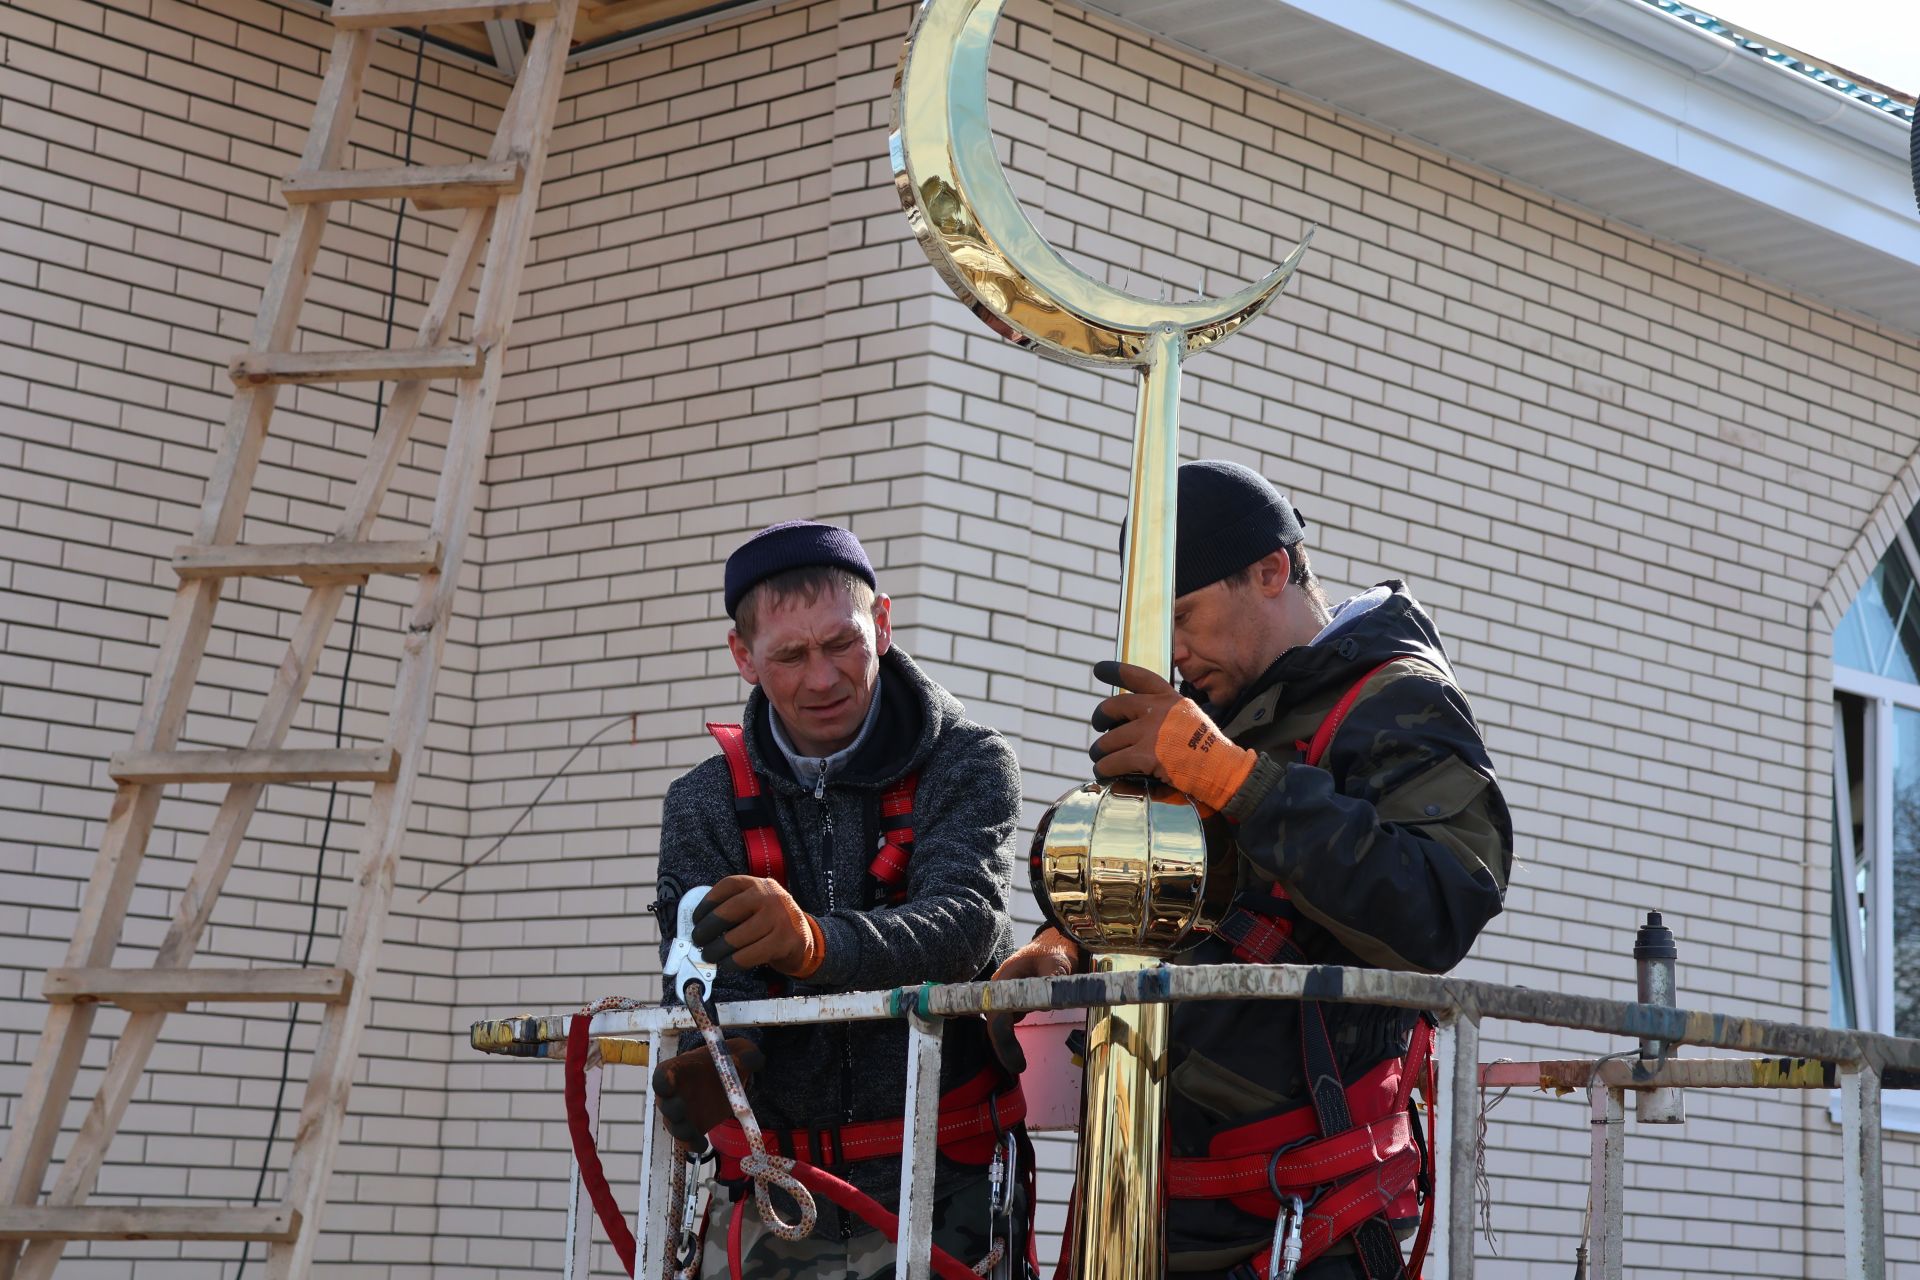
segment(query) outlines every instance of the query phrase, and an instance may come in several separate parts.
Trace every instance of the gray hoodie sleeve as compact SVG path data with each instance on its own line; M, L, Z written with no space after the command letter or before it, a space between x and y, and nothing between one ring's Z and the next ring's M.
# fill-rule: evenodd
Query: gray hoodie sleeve
M809 981L814 986L847 989L877 989L926 982L968 981L1008 950L1011 927L1009 909L1020 796L1019 767L1011 749L999 733L965 722L944 735L919 780L914 802L914 840L907 899L899 905L863 910L836 909L820 919L827 952L821 968Z

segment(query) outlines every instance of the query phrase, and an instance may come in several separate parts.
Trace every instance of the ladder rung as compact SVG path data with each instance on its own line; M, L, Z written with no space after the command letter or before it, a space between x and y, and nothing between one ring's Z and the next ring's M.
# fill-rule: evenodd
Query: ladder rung
M442 547L438 538L415 541L337 542L275 544L187 545L176 549L172 568L181 579L224 577L293 577L314 581L362 578L372 574L416 575L431 572L439 567Z
M351 990L351 974L340 968L169 969L57 968L46 972L42 996L52 1003L110 1003L132 1008L204 1002L273 1002L292 1001L334 1004L346 1001Z
M115 781L151 784L176 783L234 783L391 781L398 772L398 758L390 746L371 749L304 749L183 751L130 751L113 754L108 772Z
M331 17L336 26L345 29L372 27L418 26L511 19L536 21L553 18L556 6L554 0L522 0L518 2L476 2L472 0L332 0Z
M230 364L230 377L240 384L343 382L452 377L469 378L480 375L484 359L475 345L445 347L314 352L249 352L235 358Z
M169 1240L290 1241L297 1235L300 1213L287 1207L57 1206L11 1206L0 1207L0 1239L132 1240L155 1239Z
M521 189L525 172L517 161L505 160L430 167L419 166L370 170L322 170L296 173L283 180L283 199L291 205L330 201L410 198L419 209L428 210L482 206Z

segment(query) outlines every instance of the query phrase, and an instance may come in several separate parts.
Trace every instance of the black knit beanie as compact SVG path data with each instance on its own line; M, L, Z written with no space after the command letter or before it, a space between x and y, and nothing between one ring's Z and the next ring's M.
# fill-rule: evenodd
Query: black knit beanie
M1182 596L1233 575L1277 549L1300 542L1305 522L1287 499L1260 474L1238 463L1216 460L1201 460L1182 464L1178 474L1178 505L1174 595Z
M772 525L757 533L728 556L724 576L724 606L729 617L736 617L740 601L753 586L768 578L792 569L826 565L847 570L877 591L877 576L858 538L848 530L833 525L803 520L793 520Z

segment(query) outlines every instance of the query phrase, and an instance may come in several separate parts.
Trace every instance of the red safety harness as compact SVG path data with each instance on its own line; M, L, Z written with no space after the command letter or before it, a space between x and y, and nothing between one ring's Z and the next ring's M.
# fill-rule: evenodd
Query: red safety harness
M1002 1137L1026 1117L1026 1101L1018 1088L998 1091L999 1072L991 1066L941 1097L937 1127L939 1152L961 1163L978 1166L989 1164ZM902 1154L904 1125L898 1120L881 1120L802 1130L762 1130L768 1145L779 1153L813 1165L833 1168ZM739 1162L749 1151L745 1133L736 1120L726 1121L708 1135L720 1157L720 1177L726 1181L741 1178Z
M1283 1209L1282 1196L1305 1201L1299 1265L1303 1267L1349 1236L1371 1280L1418 1279L1433 1226L1432 1156L1437 1085L1432 1054L1433 1024L1423 1016L1416 1023L1406 1056L1382 1062L1353 1084L1343 1082L1320 1002L1299 1003L1303 1067L1312 1092L1311 1105L1215 1134L1206 1156L1170 1159L1168 1193L1172 1199L1226 1199L1248 1213L1276 1219ZM1266 896L1246 896L1215 931L1243 963L1309 963L1291 936L1297 912L1277 883ZM1363 687L1391 662L1370 671L1339 700L1310 740L1297 743L1307 764L1318 766ZM1410 1260L1403 1262L1391 1222L1417 1215L1422 1219ZM1272 1251L1268 1247L1230 1274L1265 1276ZM1427 1132L1423 1143L1411 1097L1418 1086L1427 1094Z
M750 874L787 885L787 870L769 795L749 757L741 724L710 722L705 726L720 746L730 772L735 798L735 812L744 838ZM912 816L918 776L912 772L884 790L881 797L881 832L878 852L868 868L888 903L905 901L914 838Z
M898 1217L827 1170L901 1154L904 1146L904 1123L898 1119L853 1123L810 1130L762 1130L768 1147L796 1160L794 1175L808 1188L896 1239ZM1026 1101L1017 1084L1002 1091L998 1071L991 1067L941 1097L937 1122L938 1150L951 1160L976 1166L991 1163L1002 1140L1025 1119ZM750 873L787 885L788 869L767 787L752 766L740 724L710 723L706 727L719 744L728 765ZM588 1019L582 1014L574 1020L568 1059L568 1106L573 1142L592 1201L631 1275L634 1243L606 1186L590 1131L585 1127L584 1065ZM912 816L918 776L911 774L884 790L880 804L881 831L878 851L868 868L881 899L894 904L905 900L914 841ZM708 1134L720 1158L719 1177L729 1182L743 1178L739 1162L751 1150L739 1121L729 1119ZM735 1200L728 1228L728 1259L734 1280L742 1273L742 1230L747 1197ZM935 1246L933 1269L948 1280L972 1280L971 1270ZM1027 1158L1027 1202L1034 1203L1033 1159Z
M637 1242L613 1195L600 1160L586 1102L586 1064L591 1052L591 1014L576 1013L569 1024L568 1053L564 1061L564 1092L569 1133L582 1185L627 1275L635 1277ZM891 1242L898 1242L899 1216L845 1180L803 1161L794 1164L792 1173L810 1192L865 1220ZM728 1257L731 1280L742 1280L742 1230L748 1197L735 1201L728 1226ZM936 1245L930 1251L931 1269L943 1280L978 1280L970 1268ZM1029 1175L1028 1196L1031 1205L1034 1185Z

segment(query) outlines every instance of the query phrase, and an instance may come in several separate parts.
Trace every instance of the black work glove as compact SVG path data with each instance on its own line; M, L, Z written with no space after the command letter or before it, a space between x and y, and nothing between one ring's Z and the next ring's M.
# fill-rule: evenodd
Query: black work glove
M656 1104L672 1136L698 1154L707 1150L706 1132L730 1119L733 1112L709 1048L704 1045L660 1063L652 1075ZM745 1037L733 1037L724 1041L745 1086L753 1074L765 1067L765 1057L758 1045Z
M803 980L813 976L824 959L824 938L817 921L799 908L789 891L773 879L735 874L717 882L694 911L692 941L706 962L742 972L764 965L784 975Z

